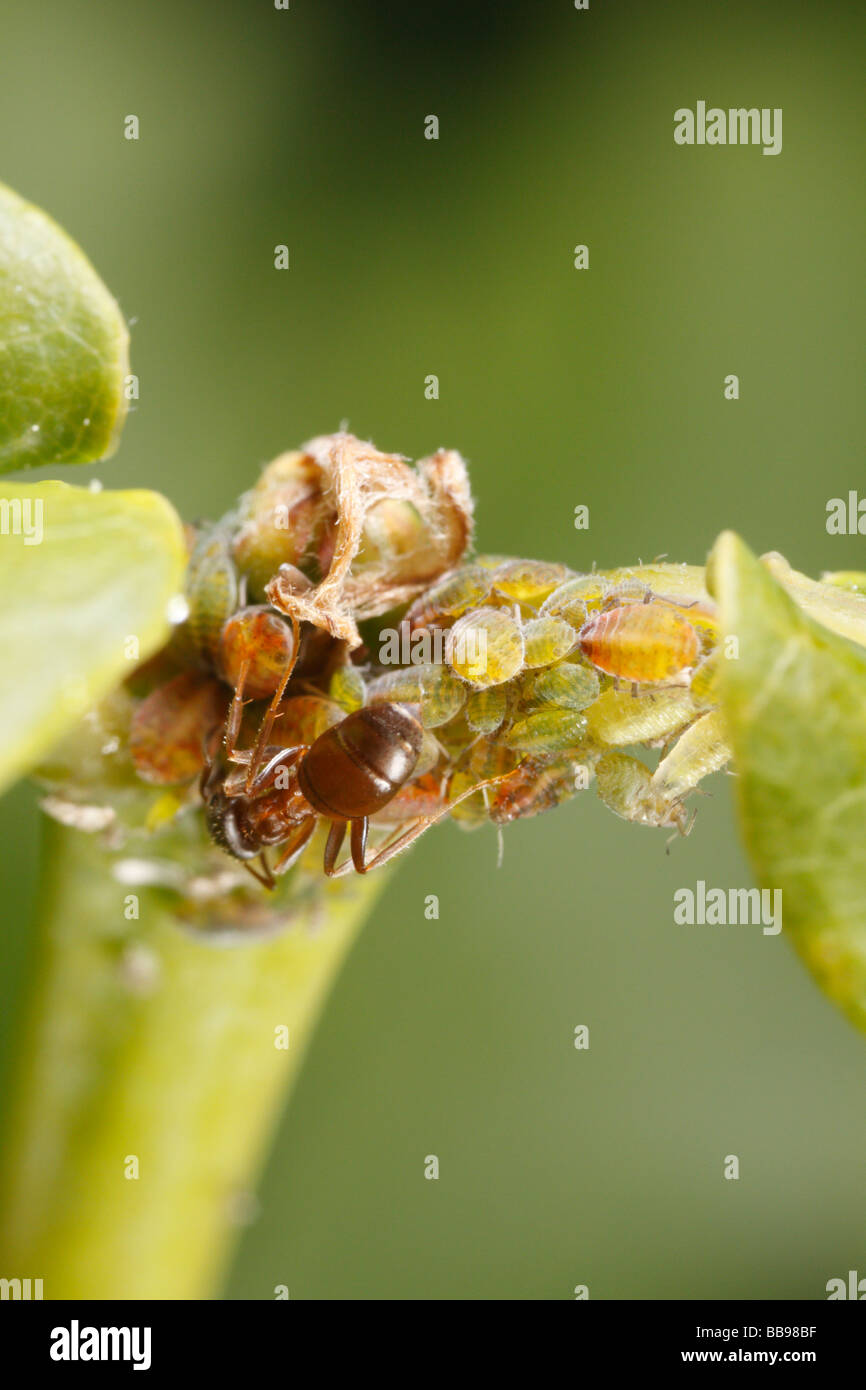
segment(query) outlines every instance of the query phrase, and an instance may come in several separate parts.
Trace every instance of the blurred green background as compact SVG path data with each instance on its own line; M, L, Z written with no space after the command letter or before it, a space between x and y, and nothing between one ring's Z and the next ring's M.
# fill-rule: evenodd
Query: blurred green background
M51 213L82 244L129 317L141 397L115 461L66 476L164 490L187 518L220 514L273 454L344 422L383 448L417 456L447 444L471 460L481 549L561 560L578 569L660 555L699 563L723 526L807 571L864 566L862 540L826 535L825 503L861 482L864 290L863 69L866 13L848 4L650 4L492 3L389 6L297 0L283 13L266 4L13 2L4 7L0 81L1 179ZM822 1298L828 1278L866 1267L864 1042L818 993L784 941L753 929L674 926L674 888L751 882L735 833L729 783L717 777L691 837L664 856L664 835L616 821L592 794L509 830L499 871L493 832L433 831L401 866L338 983L262 1184L260 1215L247 1231L227 1290L231 1298L269 1298L284 1283L293 1298L569 1298L579 1282L596 1298ZM36 877L37 797L23 786L0 802L2 1016L23 978ZM697 103L784 108L784 149L675 147L672 112ZM590 505L590 532L573 530L575 504ZM291 271L273 269L275 244L290 246ZM741 1180L723 1180L724 1155L739 1155ZM589 244L590 270L573 269L574 244ZM724 401L723 378L738 373L741 400ZM424 1155L439 1155L440 1181L423 1179ZM123 118L139 116L141 140L123 140ZM440 921L424 920L426 894L440 895ZM572 1047L578 1023L590 1026L589 1052ZM424 117L439 116L439 142L424 140ZM440 376L440 400L424 400L427 374Z

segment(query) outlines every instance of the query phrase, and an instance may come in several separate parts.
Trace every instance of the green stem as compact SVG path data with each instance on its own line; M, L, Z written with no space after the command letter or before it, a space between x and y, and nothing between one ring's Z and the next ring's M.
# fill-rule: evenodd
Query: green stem
M255 1180L282 1101L295 1076L328 989L381 884L382 875L323 885L313 905L298 905L284 933L266 941L226 948L182 929L155 893L141 892L139 920L125 921L127 893L106 871L106 857L92 837L50 823L45 834L49 879L43 888L37 970L14 1081L0 1200L0 1272L9 1277L43 1278L45 1298L202 1298L217 1290L239 1226L239 1214ZM289 1048L276 1046L282 1027L289 1028Z

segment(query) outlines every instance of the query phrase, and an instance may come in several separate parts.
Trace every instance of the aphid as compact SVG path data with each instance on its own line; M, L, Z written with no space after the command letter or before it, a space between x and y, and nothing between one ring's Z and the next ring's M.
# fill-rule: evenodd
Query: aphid
M607 584L609 590L621 596L628 594L637 601L648 590L657 595L662 595L684 606L697 602L703 604L707 602L707 594L705 584L705 572L702 567L656 561L650 564L600 571L593 577Z
M380 812L371 818L372 826L405 826L407 822L434 815L444 807L445 799L443 788L443 778L429 771L425 773L420 772L423 757L423 751L412 781L399 790Z
M463 707L467 694L466 688L447 666L431 662L417 664L384 673L369 682L367 693L368 703L394 702L420 706L421 722L425 728L436 728L450 721Z
M574 576L564 582L545 598L539 611L539 617L559 617L575 628L580 629L586 620L588 613L601 607L606 600L611 587L608 582L593 574Z
M220 675L232 687L242 684L249 698L257 699L270 697L281 683L284 672L293 664L295 645L292 629L282 616L266 606L251 606L239 610L224 625L220 634L216 652L216 662Z
M370 861L366 858L369 818L382 811L415 774L424 742L424 729L412 713L400 704L382 703L357 710L319 736L313 743L275 749L269 742L283 689L291 673L290 667L266 714L253 750L240 750L235 746L243 707L243 685L238 685L226 723L223 757L214 756L202 775L201 788L207 824L213 840L239 861L267 888L294 864L308 842L320 817L331 822L324 853L324 872L330 877L346 873L352 866L362 875L388 862L451 809L450 802L431 815L423 815L382 846ZM348 829L350 833L351 859L338 868L336 862ZM474 784L459 800L493 782ZM278 848L277 860L271 866L266 850Z
M589 777L589 767L570 756L550 761L531 759L525 760L511 777L493 793L489 813L490 820L501 826L516 820L530 817L551 809L586 788Z
M223 626L237 609L239 600L239 579L232 556L230 517L204 530L196 542L187 567L185 590L190 612L185 625L197 654L208 664L213 664Z
M497 592L509 599L530 605L536 605L564 582L568 574L567 568L560 564L527 560L509 560L497 567L493 575L493 585Z
M683 836L690 831L693 821L680 799L667 797L659 788L653 785L652 775L643 762L628 754L616 752L605 754L598 762L595 769L599 796L607 807L623 819L651 826L675 828Z
M188 781L200 773L205 763L205 742L212 730L224 723L229 695L215 678L196 672L184 672L156 688L138 706L130 723L129 750L138 776L148 783L159 785L172 785Z
M637 697L611 688L605 691L587 712L588 725L591 736L602 744L625 746L668 738L693 721L698 711L696 703L688 689L676 687Z
M268 741L285 749L302 744L311 744L328 729L341 722L346 712L332 699L319 695L310 694L293 696L281 703Z
M568 709L551 706L518 719L502 737L506 746L536 755L560 752L580 742L586 733L587 719L584 714Z
M366 688L363 676L357 667L347 663L337 667L331 677L329 687L330 696L347 713L351 713L363 706L366 698Z
M716 648L696 667L690 683L690 690L696 703L704 707L718 704L720 699L720 649Z
M460 763L461 770L470 770L474 776L480 780L515 771L523 759L520 753L507 747L498 732L491 736L478 738L464 753Z
M661 760L652 777L652 788L666 801L678 801L694 789L703 778L723 768L732 756L725 724L721 711L712 710L698 718L677 740L665 757Z
M422 628L450 625L450 621L483 603L491 591L493 583L490 571L478 564L464 566L446 576L412 604L405 615L411 631Z
M474 733L490 734L501 725L506 713L507 703L505 691L501 686L471 692L465 706L465 722Z
M533 672L522 684L521 709L528 713L549 705L580 711L594 705L599 696L600 682L595 670L581 663L565 661L537 673Z
M445 648L446 660L455 673L477 689L503 684L511 679L522 669L525 652L524 634L521 624L507 611L488 606L474 609L459 619L447 634Z
M663 602L650 599L642 603L631 603L606 609L588 619L579 634L580 650L595 667L618 680L625 680L633 685L670 682L680 678L694 666L701 652L701 642L695 627L674 608Z
M577 631L567 622L561 618L549 616L528 620L524 625L524 668L538 668L552 665L571 651L577 643L578 637Z
M468 769L460 768L453 773L448 782L448 796L454 798L449 807L452 813L452 818L465 829L475 829L486 823L489 817L489 794L484 791L478 791L478 780Z

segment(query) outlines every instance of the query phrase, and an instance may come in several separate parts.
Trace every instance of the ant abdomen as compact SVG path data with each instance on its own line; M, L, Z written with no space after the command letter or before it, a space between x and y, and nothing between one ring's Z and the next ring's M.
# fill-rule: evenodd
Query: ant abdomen
M407 708L396 704L380 703L359 709L321 735L309 750L298 769L298 782L305 797L319 813L332 819L350 821L370 816L383 809L412 776L420 755L424 736L422 726Z

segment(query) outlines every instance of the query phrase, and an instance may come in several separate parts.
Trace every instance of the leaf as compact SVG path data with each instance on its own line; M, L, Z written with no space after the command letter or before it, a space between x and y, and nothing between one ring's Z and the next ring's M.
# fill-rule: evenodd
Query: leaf
M866 650L813 621L782 589L766 565L758 560L734 533L722 533L709 560L708 585L719 600L724 636L738 638L739 658L721 661L722 697L735 756L737 797L744 836L761 888L781 890L784 929L823 989L861 1028L866 1029Z
M0 473L48 464L87 463L114 452L126 414L124 379L128 371L128 332L120 309L79 247L46 214L0 184Z
M0 688L0 790L36 763L83 714L164 643L169 631L167 604L180 591L186 556L182 526L172 506L158 494L149 491L95 492L58 482L29 485L8 482L0 485L0 650L3 660ZM129 656L128 638L138 639L138 656Z

